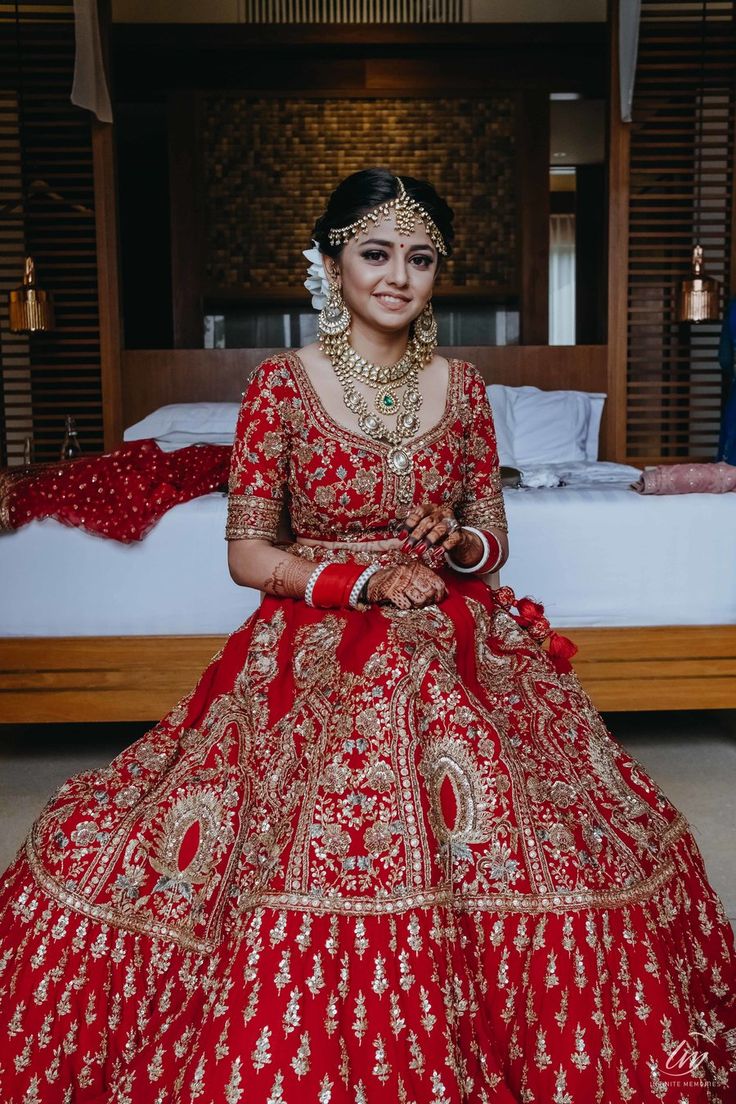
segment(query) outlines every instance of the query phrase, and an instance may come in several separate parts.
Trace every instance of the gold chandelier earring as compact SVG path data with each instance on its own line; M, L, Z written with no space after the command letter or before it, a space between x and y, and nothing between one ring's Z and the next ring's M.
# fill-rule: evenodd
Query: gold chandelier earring
M340 286L336 282L330 284L329 294L325 303L318 316L318 330L321 337L326 339L338 337L346 333L349 329L352 319L350 312L342 296Z
M414 321L414 337L423 348L427 360L431 359L438 342L438 330L436 320L433 313L431 298L422 311Z

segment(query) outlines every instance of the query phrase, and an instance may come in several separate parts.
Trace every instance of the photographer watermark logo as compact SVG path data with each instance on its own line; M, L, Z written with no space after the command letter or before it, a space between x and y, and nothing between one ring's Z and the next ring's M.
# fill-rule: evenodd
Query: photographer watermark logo
M700 1031L692 1031L689 1039L680 1039L671 1049L664 1063L659 1065L658 1072L662 1079L675 1080L679 1083L694 1086L702 1086L710 1079L706 1069L709 1058L708 1045L712 1045L713 1040Z

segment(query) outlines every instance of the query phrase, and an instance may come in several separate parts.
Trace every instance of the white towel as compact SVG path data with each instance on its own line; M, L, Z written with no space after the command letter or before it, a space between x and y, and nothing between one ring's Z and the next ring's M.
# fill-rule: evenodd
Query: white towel
M565 485L580 486L590 484L628 484L634 479L638 478L641 473L640 469L630 465L603 461L567 461L541 465L528 465L521 470L521 485L535 488Z
M537 465L525 467L521 471L521 485L532 488L551 487L555 487L560 485L562 481L560 477L551 465Z

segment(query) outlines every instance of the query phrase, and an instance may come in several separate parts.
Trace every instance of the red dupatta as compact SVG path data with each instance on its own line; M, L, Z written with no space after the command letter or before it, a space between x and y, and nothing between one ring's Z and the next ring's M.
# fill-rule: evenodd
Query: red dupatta
M176 505L226 486L232 448L219 445L193 445L170 452L163 451L153 438L124 443L120 448L98 456L7 470L0 474L0 533L15 530L33 520L50 517L64 524L81 528L91 533L126 543L141 540L164 513Z

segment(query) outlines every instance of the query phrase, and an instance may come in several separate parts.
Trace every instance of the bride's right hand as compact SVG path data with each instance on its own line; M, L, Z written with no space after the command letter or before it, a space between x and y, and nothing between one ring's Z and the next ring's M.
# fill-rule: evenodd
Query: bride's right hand
M367 596L370 602L387 601L401 609L406 609L420 607L440 601L447 595L447 588L441 577L434 570L416 559L413 563L403 563L380 569L368 579Z

